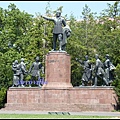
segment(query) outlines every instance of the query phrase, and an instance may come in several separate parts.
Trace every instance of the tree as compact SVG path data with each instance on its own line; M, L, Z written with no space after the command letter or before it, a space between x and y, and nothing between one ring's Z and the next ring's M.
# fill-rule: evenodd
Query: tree
M0 93L3 94L0 101L0 106L4 106L2 105L6 95L5 96L7 90L11 85L12 87L12 81L13 77L12 68L11 70L12 63L15 59L20 60L20 58L25 56L25 50L27 46L26 44L27 42L25 38L27 31L32 28L28 28L32 26L32 24L30 24L32 20L32 15L28 14L29 13L22 12L17 8L16 7L14 4L10 4L8 7L8 9L2 10L4 9L0 8L0 18L1 22L0 31L0 55L0 63L1 61L0 68Z

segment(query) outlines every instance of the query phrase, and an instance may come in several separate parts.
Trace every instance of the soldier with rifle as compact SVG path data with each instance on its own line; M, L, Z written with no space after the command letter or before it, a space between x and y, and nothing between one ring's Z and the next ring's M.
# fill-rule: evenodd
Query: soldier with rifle
M91 81L92 77L92 67L90 62L88 58L88 55L85 56L85 61L82 62L80 59L79 62L83 67L84 71L82 77L82 85L80 86L86 86L90 79Z

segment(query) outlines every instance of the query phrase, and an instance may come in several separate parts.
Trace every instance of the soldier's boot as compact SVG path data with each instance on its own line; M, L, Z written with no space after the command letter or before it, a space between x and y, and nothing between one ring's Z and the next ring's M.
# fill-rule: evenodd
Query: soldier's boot
M39 84L38 86L41 88L42 86Z
M26 87L23 85L21 85L21 87Z
M59 45L59 51L62 51L62 34L60 34L58 35Z
M85 86L83 79L82 81L82 85L78 85L80 86L78 87Z
M62 51L62 41L60 39L59 44L59 51Z
M82 86L85 86L84 82L82 82Z
M109 86L109 85L108 81L104 78L103 79L104 81L107 86Z
M97 86L97 77L95 77L94 84L93 86Z

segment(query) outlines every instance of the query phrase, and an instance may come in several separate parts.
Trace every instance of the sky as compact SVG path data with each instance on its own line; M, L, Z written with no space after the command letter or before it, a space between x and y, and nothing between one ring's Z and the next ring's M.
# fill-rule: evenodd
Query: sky
M41 15L45 15L46 9L45 11L46 6L47 8L48 2L50 3L50 7L52 11L57 10L57 8L61 7L62 5L63 7L62 12L62 16L66 15L67 14L68 19L70 15L73 14L76 19L81 19L83 9L85 6L86 3L87 5L91 10L91 12L97 12L97 15L99 15L101 11L107 8L108 8L107 3L109 3L113 5L115 1L5 1L0 1L0 7L2 7L4 9L8 9L8 5L10 5L10 3L14 3L16 6L20 11L24 11L35 16L40 13Z

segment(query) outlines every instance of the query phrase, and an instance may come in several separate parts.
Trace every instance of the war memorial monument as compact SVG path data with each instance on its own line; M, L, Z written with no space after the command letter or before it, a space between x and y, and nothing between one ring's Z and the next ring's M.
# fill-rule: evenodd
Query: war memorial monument
M40 16L44 19L53 21L55 24L53 31L53 49L46 54L45 59L45 81L47 82L40 87L39 86L35 87L10 87L7 92L7 102L4 109L9 110L35 111L47 111L52 112L56 111L71 112L92 111L112 111L116 109L117 102L116 104L117 97L114 90L113 91L113 86L89 86L73 87L71 81L71 57L65 50L66 43L64 42L65 44L62 44L62 29L61 25L63 24L65 28L66 24L66 23L64 19L60 18L61 14L62 13L58 12L56 13L56 17L55 19L51 18L48 18L44 16ZM70 36L71 29L65 29L68 30L65 35L68 37ZM59 50L56 50L56 42L58 38L59 44Z

